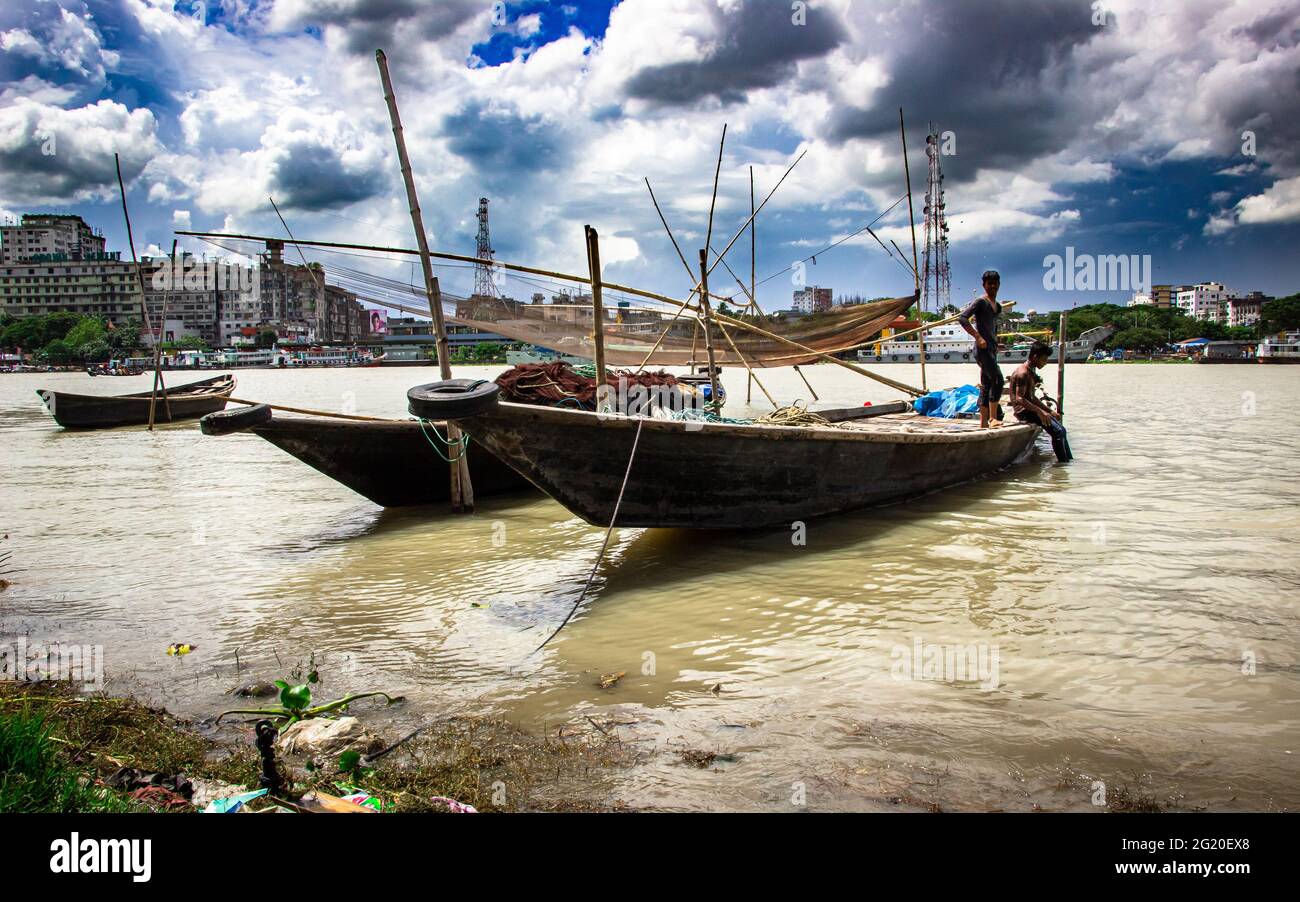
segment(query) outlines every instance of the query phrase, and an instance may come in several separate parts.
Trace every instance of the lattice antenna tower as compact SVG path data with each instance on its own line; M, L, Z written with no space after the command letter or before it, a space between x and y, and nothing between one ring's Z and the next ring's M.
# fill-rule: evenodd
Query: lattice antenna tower
M948 255L948 225L946 221L944 191L940 160L941 154L940 137L935 126L931 122L926 140L926 151L928 159L928 177L924 210L925 226L925 243L922 285L921 309L938 312L950 304L950 271Z
M488 198L480 197L477 216L478 223L476 257L480 260L493 260L494 252L491 245L489 227ZM475 295L487 297L498 297L498 292L493 277L492 265L478 262L475 266Z

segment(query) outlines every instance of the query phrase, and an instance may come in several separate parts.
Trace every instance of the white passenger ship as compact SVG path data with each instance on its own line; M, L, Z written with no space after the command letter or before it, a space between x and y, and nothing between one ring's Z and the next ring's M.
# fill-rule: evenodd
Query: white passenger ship
M1290 331L1280 338L1276 336L1265 339L1258 347L1256 358L1259 363L1274 364L1300 364L1300 331Z
M934 328L926 333L925 360L926 364L975 362L975 341L957 323ZM858 351L858 360L867 363L920 363L920 343L913 337L906 340L894 341L886 337L879 342ZM1066 362L1085 362L1097 346L1114 332L1114 326L1099 326L1084 332L1076 339L1066 343ZM1001 346L997 359L1002 363L1019 363L1027 359L1030 341ZM1049 362L1056 362L1057 345L1053 340Z

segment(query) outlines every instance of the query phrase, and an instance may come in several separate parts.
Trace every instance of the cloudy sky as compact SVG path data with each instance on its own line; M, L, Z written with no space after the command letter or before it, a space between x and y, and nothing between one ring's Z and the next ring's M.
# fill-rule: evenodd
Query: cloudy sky
M644 189L648 177L690 259L703 243L718 139L728 125L713 245L719 250L748 216L750 165L762 199L801 150L808 152L759 217L757 266L764 308L788 307L792 285L785 267L872 222L905 191L897 115L906 109L913 186L923 191L925 124L950 133L954 154L944 156L954 301L968 298L987 266L1003 270L1004 293L1040 309L1127 298L1127 293L1045 291L1043 259L1050 254L1150 254L1155 282L1225 281L1230 287L1286 295L1300 286L1300 0L919 0L889 3L872 0L649 0L492 3L485 0L17 0L0 9L0 216L32 211L77 211L125 250L111 155L121 154L139 246L169 247L174 227L282 234L267 197L275 197L297 237L414 245L373 52L382 46L390 61L434 249L473 253L477 197L490 196L497 257L571 272L585 269L581 226L600 230L607 278L679 295L690 286ZM808 282L870 296L908 294L912 277L864 234L806 264ZM879 220L878 233L911 250L905 201ZM449 290L469 290L469 273L449 267L440 273ZM749 273L747 238L727 258L738 272ZM405 280L409 264L365 264Z

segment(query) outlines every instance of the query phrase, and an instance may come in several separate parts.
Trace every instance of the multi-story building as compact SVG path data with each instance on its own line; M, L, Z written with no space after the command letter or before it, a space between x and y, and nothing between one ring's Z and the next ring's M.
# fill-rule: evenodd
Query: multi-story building
M42 262L9 262L0 264L0 309L15 316L42 315L62 311L102 316L113 321L139 315L139 291L135 268L118 260L118 255L105 253L97 260L48 259Z
M1275 299L1258 291L1253 291L1243 298L1230 298L1227 304L1227 325L1232 326L1249 326L1257 324L1261 319L1263 305Z
M814 286L794 291L793 295L792 308L805 313L823 312L831 309L833 301L833 294L832 289Z
M1227 322L1227 302L1237 297L1237 293L1217 282L1204 282L1188 286L1179 286L1174 296L1175 305L1194 318L1217 322Z
M24 214L19 223L8 223L0 227L0 264L54 260L92 260L102 258L105 252L105 238L97 231L91 229L78 215L44 214Z

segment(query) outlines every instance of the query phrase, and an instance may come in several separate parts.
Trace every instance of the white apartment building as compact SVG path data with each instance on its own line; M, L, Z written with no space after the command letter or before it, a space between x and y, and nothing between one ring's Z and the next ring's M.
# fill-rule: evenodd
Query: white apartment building
M1237 292L1227 288L1220 282L1204 282L1188 286L1180 286L1175 293L1174 301L1175 305L1194 318L1217 322L1228 322L1228 301L1238 297Z
M1135 292L1127 303L1127 307L1134 307L1148 305L1153 305L1155 302L1150 294L1139 292Z

